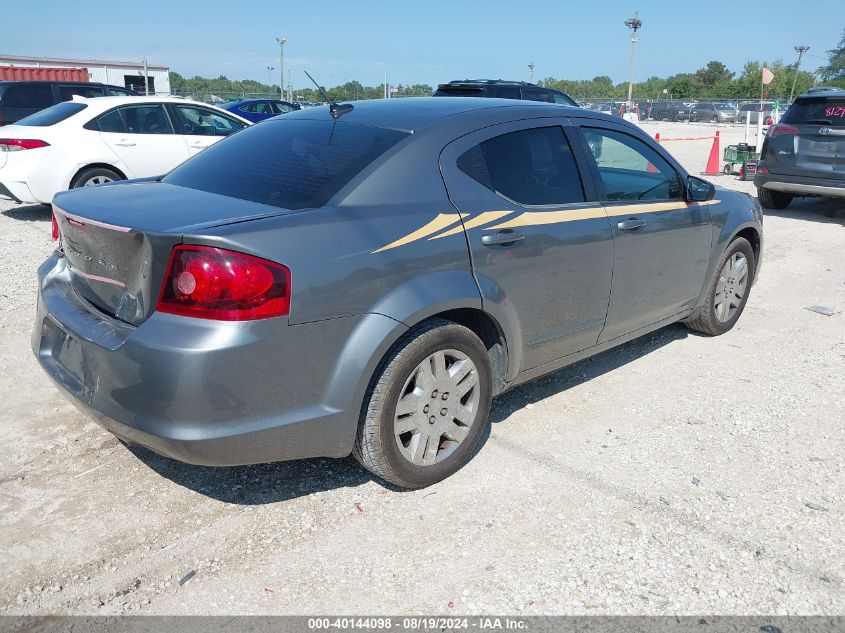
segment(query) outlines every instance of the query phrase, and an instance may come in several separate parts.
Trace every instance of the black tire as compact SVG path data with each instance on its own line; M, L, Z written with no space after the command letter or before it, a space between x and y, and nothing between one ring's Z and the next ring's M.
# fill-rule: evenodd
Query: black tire
M114 171L106 168L98 167L92 167L81 170L72 181L70 185L71 189L85 186L92 179L107 179L110 181L116 181L125 179L121 175Z
M793 198L791 194L771 190L763 188L758 188L758 198L762 207L769 209L784 209L789 205Z
M411 329L383 360L365 397L353 454L362 465L377 476L402 488L417 489L431 485L453 474L467 462L488 425L492 394L492 373L488 352L481 340L468 328L443 319L434 319ZM407 382L423 361L435 353L447 349L457 350L469 358L477 370L479 398L476 414L466 436L449 455L439 462L428 465L415 464L401 453L394 429L394 421L397 405Z
M756 260L750 243L745 238L737 237L728 246L717 263L708 286L705 304L684 322L691 329L712 336L721 335L733 328L743 311L749 296L756 269ZM740 251L745 257L748 265L746 286L744 294L736 311L729 319L722 321L717 318L715 302L717 287L723 269L728 259Z
M713 116L711 120L712 123L716 124L718 123L718 119L717 116Z

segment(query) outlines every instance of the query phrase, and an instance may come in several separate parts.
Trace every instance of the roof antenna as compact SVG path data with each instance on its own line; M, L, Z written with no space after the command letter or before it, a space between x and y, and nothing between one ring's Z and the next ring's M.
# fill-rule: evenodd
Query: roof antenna
M308 72L309 71L304 71L308 77L316 87L322 99L329 103L329 107L330 113L333 118L337 118L353 110L354 106L350 104L337 104L334 100L330 99L324 87L320 86Z

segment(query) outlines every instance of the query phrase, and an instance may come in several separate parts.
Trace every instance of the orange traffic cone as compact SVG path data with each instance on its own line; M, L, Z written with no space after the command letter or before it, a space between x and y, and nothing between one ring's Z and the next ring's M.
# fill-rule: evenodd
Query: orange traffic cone
M717 130L715 134L714 141L710 153L706 168L703 174L706 175L720 175L719 162L719 131Z

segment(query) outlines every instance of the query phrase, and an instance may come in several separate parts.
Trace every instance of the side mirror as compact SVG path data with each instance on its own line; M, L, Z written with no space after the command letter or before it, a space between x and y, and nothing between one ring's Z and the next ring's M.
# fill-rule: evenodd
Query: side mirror
M695 202L705 202L711 200L715 197L715 188L713 184L700 178L693 176L689 176L687 183L687 200Z

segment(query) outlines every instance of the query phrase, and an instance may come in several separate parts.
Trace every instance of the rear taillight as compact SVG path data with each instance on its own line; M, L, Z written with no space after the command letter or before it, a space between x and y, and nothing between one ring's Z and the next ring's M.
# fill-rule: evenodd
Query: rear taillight
M47 147L50 144L42 140L34 139L18 139L0 138L0 151L10 152Z
M233 321L253 320L282 316L289 314L291 278L289 269L282 265L249 255L215 247L192 245L180 245L173 249L159 297L156 309L161 312L200 318Z
M52 224L51 231L52 241L58 242L60 235L59 227L57 219L54 212L52 215Z
M781 124L777 124L770 127L767 134L769 138L773 138L782 135L796 135L800 133L799 129L792 126Z

